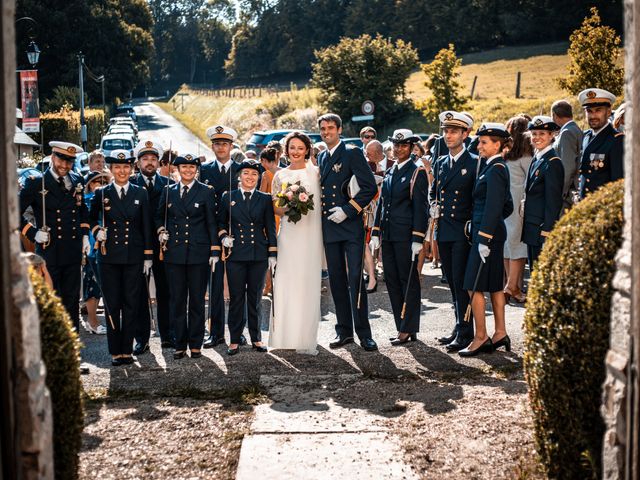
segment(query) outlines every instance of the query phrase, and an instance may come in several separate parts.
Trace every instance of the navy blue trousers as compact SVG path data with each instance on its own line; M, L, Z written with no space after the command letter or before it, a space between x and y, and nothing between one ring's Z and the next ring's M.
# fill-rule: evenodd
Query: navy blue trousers
M471 339L474 335L473 322L471 317L469 322L464 322L464 317L470 298L467 290L464 289L464 280L467 263L471 245L465 240L451 242L442 242L438 241L438 249L443 271L448 281L454 304L455 309L456 325L455 327L457 335L465 339Z

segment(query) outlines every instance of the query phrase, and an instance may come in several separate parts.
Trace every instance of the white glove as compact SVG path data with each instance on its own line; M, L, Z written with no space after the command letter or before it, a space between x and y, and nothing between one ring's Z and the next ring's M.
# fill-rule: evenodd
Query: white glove
M481 243L478 246L478 250L480 257L481 261L484 263L486 262L486 258L489 256L490 252L490 248L486 245L485 245Z
M416 242L412 242L411 246L412 258L418 255L422 251L422 247L423 247L422 243Z
M169 232L163 229L164 230L161 230L158 236L158 238L160 243L164 243L168 242L169 238Z
M38 243L43 244L49 242L50 236L49 232L48 232L41 230L36 231L35 240Z
M434 202L430 207L429 212L429 216L434 219L439 217L440 215L440 209L437 203Z
M269 257L268 260L268 264L269 268L273 276L277 262L277 258L275 257Z
M234 238L229 235L227 235L222 241L222 245L227 248L233 248Z
M333 213L328 217L328 220L332 221L338 224L344 221L347 217L346 212L345 214L342 208L342 207L337 206L328 210Z
M150 272L153 265L153 260L144 260L143 267L143 273L145 276L149 275Z
M369 246L372 252L372 253L379 248L380 244L380 240L378 236L372 236L370 242L369 241Z
M102 242L106 241L107 237L107 233L106 229L102 228L101 228L97 230L96 237L95 237L98 242Z
M219 258L217 257L210 257L209 259L209 263L211 267L211 268L212 273L215 269L217 262L218 264Z
M88 235L83 235L82 240L82 253L85 255L89 255L91 251L91 248Z

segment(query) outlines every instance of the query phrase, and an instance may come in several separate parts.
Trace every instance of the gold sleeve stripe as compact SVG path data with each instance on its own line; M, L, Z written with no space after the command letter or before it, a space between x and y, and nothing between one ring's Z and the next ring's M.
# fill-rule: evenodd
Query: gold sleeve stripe
M27 223L23 228L21 232L23 236L26 236L28 231L33 227L34 228L35 228L31 223Z
M376 231L380 230L380 227L374 226L373 228L372 226L372 231Z
M93 229L91 229L92 235L93 233L95 237L96 230L100 228L100 225L95 225Z
M226 235L228 233L227 230L223 230L225 229L218 231L218 236L221 237L224 235Z
M153 254L153 250L144 250L144 254L147 255L151 255Z
M81 223L80 226L82 228L90 228L90 225L87 223Z
M268 251L271 252L277 252L277 247L269 247Z
M354 199L351 199L349 202L357 211L359 214L362 210L362 209Z
M548 237L550 233L550 232L545 231L541 231L541 236L546 237Z
M414 235L419 236L424 238L426 235L427 234L416 231L412 231L412 235Z
M220 251L221 249L221 247L219 246L211 246L211 251Z
M479 235L492 240L493 236L488 234L481 231L478 232Z
M158 228L157 231L158 234L162 231L164 230L164 226L162 226Z

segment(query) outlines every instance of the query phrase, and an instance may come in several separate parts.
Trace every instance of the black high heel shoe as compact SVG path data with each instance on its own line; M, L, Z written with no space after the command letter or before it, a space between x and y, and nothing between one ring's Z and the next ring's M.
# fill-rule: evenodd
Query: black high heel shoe
M462 357L471 357L476 356L481 353L493 353L493 344L491 338L487 338L487 339L481 346L474 350L470 350L468 347L459 351L458 354Z
M506 351L509 352L511 351L511 341L508 335L505 335L503 338L495 342L493 342L493 349L494 351L503 346L504 346Z
M366 290L366 292L369 294L377 292L378 282L376 277L376 281L373 287L369 289L368 287Z
M417 341L417 335L416 333L412 333L410 334L406 334L405 338L400 338L400 334L396 339L391 340L391 345L394 346L399 346L408 343L412 341Z

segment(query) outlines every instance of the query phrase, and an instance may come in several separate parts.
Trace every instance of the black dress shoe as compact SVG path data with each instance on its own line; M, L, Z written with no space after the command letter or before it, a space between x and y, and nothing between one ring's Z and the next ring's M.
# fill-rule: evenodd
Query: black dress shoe
M511 351L511 341L508 335L506 335L503 338L493 343L493 350L496 350L501 347L504 346L506 351L509 352Z
M164 349L171 349L175 348L174 342L172 341L162 341L161 344L161 348Z
M262 353L264 353L268 352L268 351L267 347L263 345L259 346L252 344L252 349Z
M204 343L203 347L208 349L209 348L213 348L218 345L222 344L226 343L225 342L224 338L220 337L221 338L214 336L210 336Z
M136 343L133 353L136 357L137 356L141 355L150 350L149 344L148 343L146 344Z
M173 355L173 359L176 360L183 359L186 355L186 351L175 351Z
M462 357L471 357L476 356L481 353L493 353L493 345L491 339L492 338L488 338L482 345L474 350L470 350L468 347L459 351L458 354Z
M122 360L122 358L112 358L111 364L113 365L111 366L119 366L123 365Z
M376 343L373 339L369 338L365 338L361 340L360 344L362 348L366 351L377 351L378 347Z
M132 356L128 356L124 357L121 357L120 360L122 365L129 365L134 363L134 360Z
M352 337L336 337L335 341L330 343L329 345L331 349L334 349L339 348L351 343L354 343L354 338Z
M457 336L452 342L446 345L446 350L449 352L457 352L465 348L471 343L472 339L461 337Z
M394 346L398 346L409 343L409 342L413 341L417 341L417 335L416 333L413 333L409 334L404 334L402 338L399 336L391 341L391 345Z
M244 335L241 335L239 345L242 346L247 345L248 342L247 341Z
M445 337L441 337L436 340L441 344L444 345L450 344L456 337L456 330L454 329L450 335Z
M230 356L237 355L235 354L239 353L239 345L238 347L231 349L233 348L228 348L227 350L227 354Z
M193 359L201 358L203 356L201 352L202 351L193 351L193 349L190 353L190 357Z

